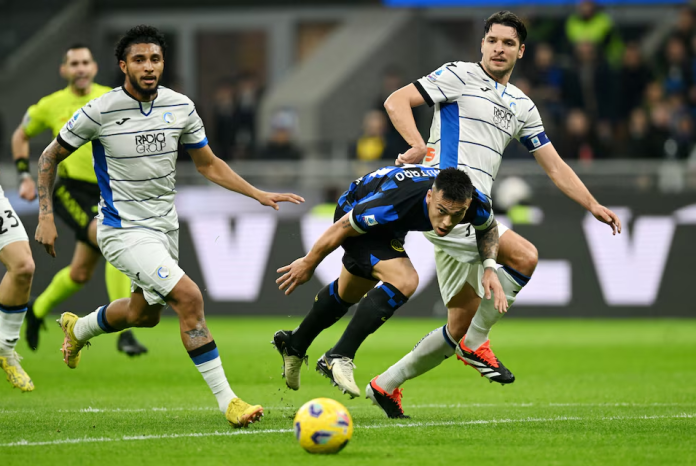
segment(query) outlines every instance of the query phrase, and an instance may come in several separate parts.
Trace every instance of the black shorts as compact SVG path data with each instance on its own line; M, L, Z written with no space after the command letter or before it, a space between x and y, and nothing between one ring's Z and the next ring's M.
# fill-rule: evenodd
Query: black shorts
M404 244L405 234L382 235L378 234L369 233L358 236L347 238L342 245L345 252L342 259L343 264L350 273L359 277L371 280L377 280L372 274L373 267L380 261L393 259L402 257L409 258L404 249ZM346 214L340 206L337 206L335 213L334 220L336 222Z
M88 231L90 223L98 213L98 204L100 200L100 190L97 184L71 179L60 179L56 184L53 196L55 214L59 217L75 232L75 236L77 240L87 243L95 249L99 250L98 246L91 243L89 239Z

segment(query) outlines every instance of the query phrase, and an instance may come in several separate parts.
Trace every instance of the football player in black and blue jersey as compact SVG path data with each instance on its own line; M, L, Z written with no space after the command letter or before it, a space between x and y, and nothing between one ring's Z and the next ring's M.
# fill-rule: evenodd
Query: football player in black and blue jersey
M439 236L447 236L458 223L470 223L475 230L480 256L486 267L482 280L487 298L493 294L499 312L507 312L507 303L495 269L498 247L497 224L486 196L474 188L468 175L456 168L440 169L419 165L407 165L399 167L385 167L356 180L338 201L334 217L334 224L323 233L307 255L278 270L283 275L276 281L287 296L298 286L308 281L324 258L341 245L345 251L340 278L320 290L308 315L294 331L279 330L272 341L283 358L283 372L288 388L299 390L301 364L307 360L307 349L319 334L342 318L353 304L359 303L355 314L338 343L320 357L315 367L344 392L355 398L361 394L353 376L355 354L362 342L392 316L414 293L418 285L418 275L402 245L408 231L433 231Z

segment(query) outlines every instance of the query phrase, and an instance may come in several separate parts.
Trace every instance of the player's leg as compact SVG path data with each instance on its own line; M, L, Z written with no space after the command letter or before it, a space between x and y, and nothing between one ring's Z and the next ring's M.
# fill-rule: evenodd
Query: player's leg
M112 302L120 299L129 297L131 293L131 279L107 261L105 261L105 279L109 300ZM148 349L136 339L134 334L131 329L122 331L119 335L117 342L117 350L124 353L129 356L135 356L147 353Z
M443 299L447 302L448 314L448 323L431 331L423 337L407 355L371 381L366 390L367 396L391 418L404 418L401 402L402 391L399 387L405 382L432 370L454 354L457 343L465 333L478 306L480 299L471 284L467 282L474 265L460 262L437 248L435 254L439 286Z
M368 291L360 301L353 317L337 344L324 355L317 363L317 369L332 379L344 393L348 392L353 397L360 396L360 391L355 382L353 376L354 365L353 360L358 349L368 336L378 330L416 291L418 284L418 276L408 256L379 261L373 265L372 275L383 283Z
M16 228L21 230L22 240L5 244L0 251L0 260L8 270L0 282L0 366L6 374L9 382L15 387L23 391L32 391L34 387L33 382L21 366L15 348L20 336L20 330L26 313L34 271L34 263L26 235L20 223ZM10 229L10 233L2 232L6 234L18 233Z
M29 307L25 334L29 347L34 350L38 348L41 327L45 328L44 319L57 306L78 292L91 278L95 268L101 256L100 252L95 247L79 240L75 248L71 264L57 272L48 287L43 291Z
M528 282L535 269L538 262L538 253L534 245L515 232L506 228L501 234L498 262L504 266L498 269L497 275L505 292L508 303L508 311L516 299L517 295ZM488 341L489 333L492 327L504 314L500 313L495 309L493 299L483 299L467 333L462 348L472 352L477 350Z
M288 387L294 390L298 390L300 386L301 365L307 360L306 353L311 344L318 335L341 319L352 305L360 300L364 294L376 285L377 281L357 276L351 273L343 266L339 278L319 291L308 314L294 331L281 330L275 333L273 343L283 358L283 373Z

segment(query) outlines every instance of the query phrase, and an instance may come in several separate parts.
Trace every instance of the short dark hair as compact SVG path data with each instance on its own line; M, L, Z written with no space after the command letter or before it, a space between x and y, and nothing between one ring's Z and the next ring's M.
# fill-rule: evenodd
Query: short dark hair
M484 30L484 36L489 32L493 24L498 24L514 28L520 41L520 45L524 43L527 37L527 31L525 25L519 17L510 11L504 10L493 14L485 21Z
M131 45L136 44L155 44L161 47L163 59L166 55L167 45L164 35L155 27L147 25L138 25L129 30L124 36L120 38L115 47L115 55L118 61L125 60Z
M80 49L86 49L90 51L90 55L92 53L90 48L88 45L81 43L74 43L65 49L65 52L63 56L63 63L67 63L67 55L69 51Z
M434 183L433 188L438 191L442 192L444 198L456 202L462 202L472 198L474 188L470 177L463 171L453 167L449 167L440 171Z

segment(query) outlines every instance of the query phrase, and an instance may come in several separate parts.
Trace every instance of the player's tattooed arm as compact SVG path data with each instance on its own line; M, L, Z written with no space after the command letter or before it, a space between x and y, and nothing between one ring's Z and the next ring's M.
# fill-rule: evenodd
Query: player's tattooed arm
M38 166L38 177L39 185L38 189L39 199L39 220L35 236L35 240L44 246L48 254L54 257L56 256L55 247L55 240L57 237L57 232L53 216L53 210L52 195L56 174L56 170L58 163L68 157L71 152L64 148L55 139L44 151L39 159Z
M493 223L487 230L476 230L476 237L479 254L482 262L488 259L496 261L499 249L499 239L497 223Z
M53 214L52 193L55 181L57 165L63 160L69 156L71 152L64 148L55 140L49 144L40 157L38 163L38 178L39 184L38 188L39 198L39 217L49 214Z

